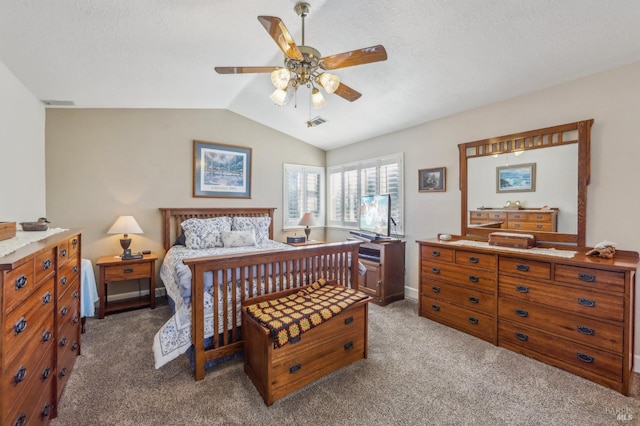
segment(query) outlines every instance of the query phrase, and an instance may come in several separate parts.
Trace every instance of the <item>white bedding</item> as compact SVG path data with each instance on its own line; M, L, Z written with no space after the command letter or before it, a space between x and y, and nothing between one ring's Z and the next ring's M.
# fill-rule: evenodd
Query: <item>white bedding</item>
M155 368L157 369L186 352L191 345L191 306L188 299L183 298L184 293L189 293L190 289L185 289L185 280L179 280L176 274L176 266L181 265L183 259L240 253L274 250L290 250L291 246L271 240L267 240L257 246L243 247L198 249L190 249L184 246L174 246L167 253L161 266L160 277L164 284L168 295L175 302L175 313L163 326L154 337L153 350L155 362ZM211 293L206 291L204 304L205 310L205 338L213 336L213 302ZM219 307L218 311L222 316L222 300L218 300ZM241 324L240 312L238 308L237 324ZM223 322L220 317L219 327L223 327ZM180 288L179 281L184 285ZM231 303L230 296L227 303ZM221 328L218 333L224 332ZM232 318L227 318L230 323Z

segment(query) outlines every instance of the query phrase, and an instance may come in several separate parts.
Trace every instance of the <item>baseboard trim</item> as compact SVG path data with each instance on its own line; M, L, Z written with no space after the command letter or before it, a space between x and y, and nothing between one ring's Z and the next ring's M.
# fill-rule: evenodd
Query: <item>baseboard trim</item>
M405 298L408 299L415 301L418 301L418 290L414 288L405 286Z

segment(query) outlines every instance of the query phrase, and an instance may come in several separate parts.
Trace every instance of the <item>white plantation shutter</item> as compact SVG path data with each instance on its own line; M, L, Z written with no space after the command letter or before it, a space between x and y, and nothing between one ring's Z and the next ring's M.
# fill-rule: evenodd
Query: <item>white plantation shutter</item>
M324 186L325 180L324 175L325 171L322 167L288 164L284 164L284 200L283 229L294 228L299 228L298 223L302 215L306 212L312 212L317 226L324 226Z

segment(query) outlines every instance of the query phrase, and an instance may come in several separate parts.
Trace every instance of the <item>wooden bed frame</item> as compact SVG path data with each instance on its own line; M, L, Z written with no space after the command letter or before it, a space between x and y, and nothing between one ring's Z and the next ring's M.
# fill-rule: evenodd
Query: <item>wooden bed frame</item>
M205 363L211 360L218 359L243 350L242 334L235 332L241 324L237 320L241 304L248 289L249 298L310 284L320 278L335 280L341 285L353 288L358 288L358 260L359 241L348 241L341 243L334 243L292 248L284 251L269 251L197 258L184 260L184 264L191 268L192 276L192 341L194 348L195 368L194 372L195 380L203 380L205 373ZM273 215L275 208L160 208L163 218L163 241L165 250L169 249L174 241L182 234L180 223L189 218L210 218L220 216L271 217L269 236L273 240ZM205 347L204 326L204 272L213 272L213 300L218 301L222 295L223 323L219 324L218 302L214 303L213 328L214 332L213 343L209 348ZM273 284L265 285L266 290L254 293L252 284L247 290L246 285L254 280L268 282L280 282L282 287L277 290ZM221 282L241 282L241 286L231 285L221 285ZM218 335L220 324L223 330L231 330Z

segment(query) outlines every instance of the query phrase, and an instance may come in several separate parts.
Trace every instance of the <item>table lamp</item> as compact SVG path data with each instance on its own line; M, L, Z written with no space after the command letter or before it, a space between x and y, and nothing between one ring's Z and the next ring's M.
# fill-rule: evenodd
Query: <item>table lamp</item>
M308 242L311 231L309 227L315 225L314 219L311 212L307 212L305 213L304 213L300 220L298 224L299 225L305 226L304 233L305 231L306 238Z
M142 234L143 232L139 225L133 216L120 216L108 231L108 234L123 234L123 238L120 239L120 244L123 250L123 254L129 247L131 243L131 238L128 237L128 234Z

